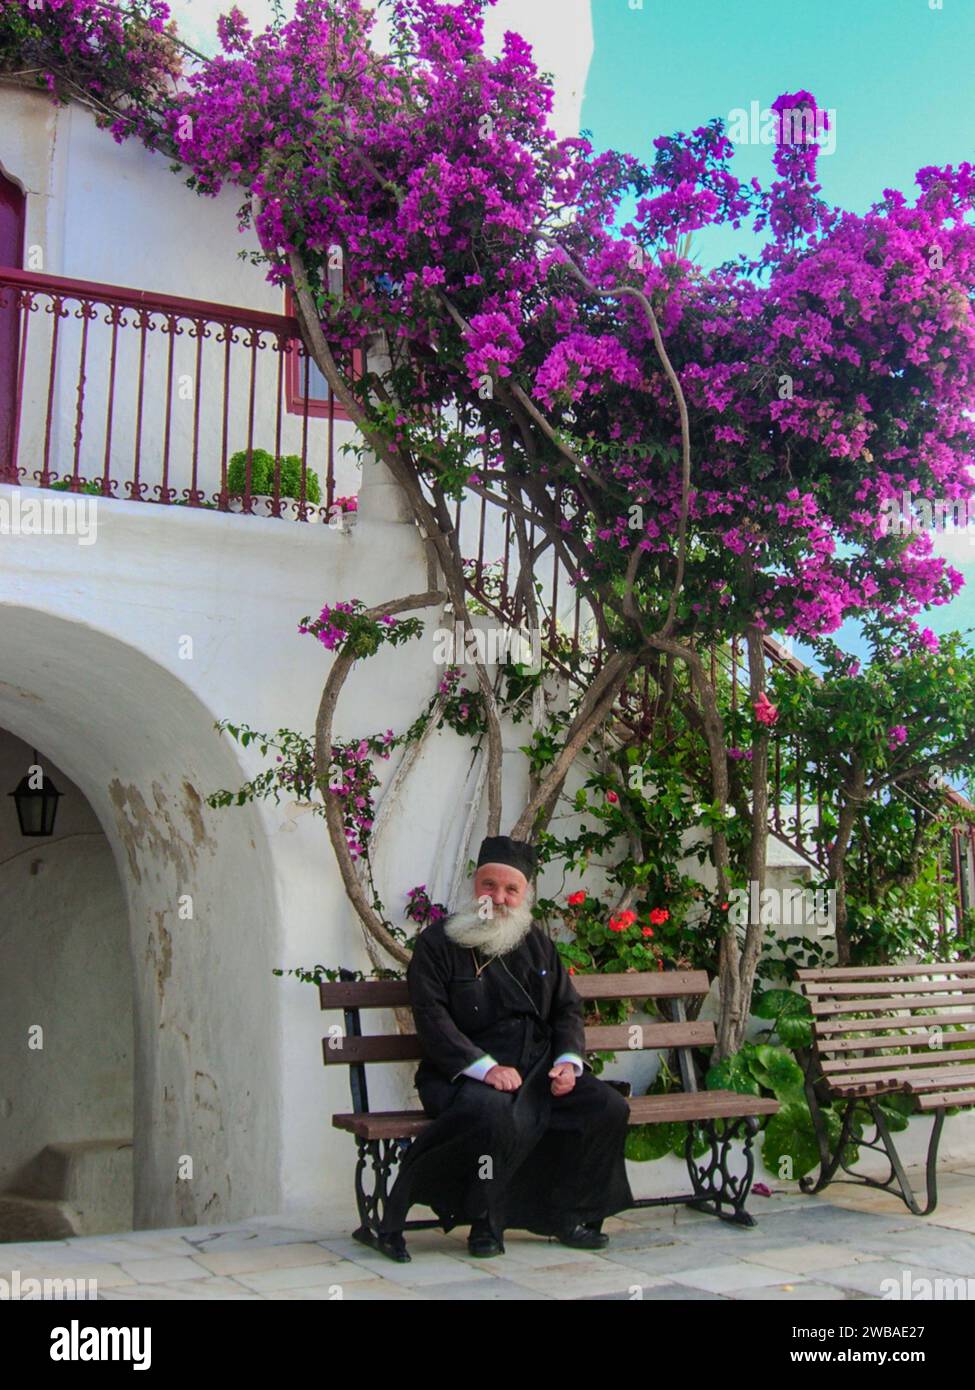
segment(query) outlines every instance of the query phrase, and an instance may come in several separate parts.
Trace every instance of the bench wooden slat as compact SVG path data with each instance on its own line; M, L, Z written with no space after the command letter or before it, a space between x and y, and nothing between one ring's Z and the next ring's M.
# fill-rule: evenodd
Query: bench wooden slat
M834 982L805 982L803 987L808 996L822 998L859 998L870 1001L870 1007L881 1007L880 998L891 1001L890 1007L895 1007L899 995L944 993L948 990L970 996L975 995L975 976L955 979L938 979L926 980L914 978L902 981L883 981L862 983ZM960 1002L973 1003L970 997Z
M680 1023L641 1023L614 1025L591 1025L585 1027L586 1051L608 1050L615 1051L644 1050L657 1050L685 1046L711 1047L717 1042L714 1021L695 1021Z
M648 972L572 976L579 996L586 1000L613 1000L625 998L651 999L707 995L710 985L706 971L654 971ZM319 986L321 1009L358 1008L389 1008L410 1005L407 980L380 980L376 981L323 981Z
M401 1112L380 1112L335 1114L331 1117L333 1126L367 1139L409 1138L417 1135L433 1121L421 1109Z
M422 1055L419 1040L415 1034L388 1035L325 1037L322 1041L324 1065L348 1065L419 1060Z
M895 1009L915 1009L930 1008L941 1009L953 1006L969 1007L975 1002L973 998L948 995L926 997L914 996L876 1000L853 999L849 1000L823 1000L809 999L810 1009L814 1016L829 1016L854 1013L889 1012Z
M795 973L800 982L821 980L825 978L835 980L851 980L877 978L913 977L928 974L946 974L975 975L975 962L939 962L935 963L920 963L913 965L838 967L800 969Z
M706 970L675 970L625 973L573 975L572 980L578 993L583 1000L613 1000L625 998L669 998L707 995L710 990L710 982Z
M779 1107L778 1101L727 1091L706 1091L628 1098L630 1124L684 1122L698 1119L735 1118L750 1115L775 1114ZM332 1116L333 1126L367 1139L414 1137L433 1121L421 1110L337 1115Z
M975 1023L975 1011L968 1013L900 1014L888 1012L882 1017L862 1020L837 1018L830 1016L818 1016L813 1020L817 1038L824 1039L847 1033L880 1031L894 1027L923 1027L928 1028L943 1025L954 1025Z
M585 1029L586 1051L610 1050L617 1051L669 1049L680 1046L714 1046L716 1039L714 1022L703 1022L606 1025L593 1025ZM418 1060L422 1057L422 1050L416 1034L390 1035L344 1036L323 1037L323 1058L326 1065L341 1065ZM634 1045L634 1037L639 1041L639 1046Z
M322 1010L345 1008L391 1008L410 1004L406 979L367 981L324 981L319 984L320 1006Z
M831 1084L830 1089L833 1095L842 1098L849 1098L861 1096L866 1097L885 1092L898 1092L903 1090L903 1084L892 1081L889 1077L877 1076L855 1082L844 1080L844 1082Z
M975 1031L955 1031L932 1033L926 1029L922 1032L906 1034L900 1033L881 1034L865 1038L850 1037L833 1040L824 1037L819 1040L819 1052L824 1055L854 1051L871 1052L882 1048L903 1047L928 1048L931 1039L937 1037L945 1043L956 1044L975 1042ZM927 1023L927 1019L916 1020L916 1028ZM831 1062L823 1065L826 1070L835 1065Z
M959 1092L947 1091L924 1094L918 1097L918 1107L920 1111L924 1112L950 1105L975 1105L975 1090L963 1090Z
M781 1104L775 1099L753 1096L731 1091L699 1091L695 1092L676 1092L666 1095L629 1097L630 1123L682 1122L692 1119L731 1118L749 1115L776 1114Z
M918 1074L908 1073L904 1080L908 1092L929 1091L947 1087L951 1088L975 1084L975 1069L953 1068L941 1067L929 1073Z
M877 1089L902 1089L909 1093L942 1088L946 1085L968 1085L975 1082L975 1069L943 1067L930 1073L890 1072L880 1075L864 1074L857 1076L844 1076L841 1082L830 1082L831 1089L839 1095L864 1094Z
M857 1071L864 1072L886 1069L889 1073L892 1063L898 1067L918 1067L929 1066L933 1063L947 1062L956 1063L964 1061L975 1061L975 1049L963 1049L953 1051L926 1049L916 1054L906 1053L883 1057L854 1058L824 1062L822 1068L824 1074L841 1076Z

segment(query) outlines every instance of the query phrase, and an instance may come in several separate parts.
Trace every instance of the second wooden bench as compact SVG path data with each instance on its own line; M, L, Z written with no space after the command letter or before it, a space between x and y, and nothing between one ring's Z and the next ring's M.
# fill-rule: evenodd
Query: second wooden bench
M855 1182L890 1190L895 1180L905 1203L914 1214L929 1215L937 1204L937 1154L947 1109L975 1105L975 962L943 962L911 965L843 967L800 970L796 973L812 1010L814 1052L807 1070L806 1087L820 1153L819 1177L799 1179L801 1190L814 1194L833 1181ZM883 1096L912 1096L916 1113L935 1116L926 1159L926 1205L922 1208L912 1189L879 1101ZM891 1167L884 1181L853 1172L846 1159L850 1145L884 1152ZM824 1106L840 1101L843 1119L833 1143L823 1113ZM866 1113L876 1130L871 1140L863 1139L858 1117ZM835 1180L838 1166L852 1176Z

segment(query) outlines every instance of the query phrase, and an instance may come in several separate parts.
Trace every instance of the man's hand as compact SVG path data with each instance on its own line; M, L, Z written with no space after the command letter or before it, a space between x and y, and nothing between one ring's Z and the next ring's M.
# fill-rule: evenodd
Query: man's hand
M561 1096L567 1094L575 1087L576 1075L572 1062L565 1061L558 1064L549 1071L548 1075L553 1078L551 1089L553 1096Z
M484 1076L484 1081L497 1089L507 1091L515 1090L521 1086L522 1078L516 1068L498 1065L494 1065Z

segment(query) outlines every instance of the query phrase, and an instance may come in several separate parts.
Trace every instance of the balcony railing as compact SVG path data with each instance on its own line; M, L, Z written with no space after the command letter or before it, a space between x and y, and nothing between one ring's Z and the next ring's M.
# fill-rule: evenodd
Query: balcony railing
M14 397L0 413L0 481L95 492L100 496L309 520L328 520L336 499L336 446L353 433L319 380L293 317L0 267L0 392ZM262 451L273 460L298 460L284 467L275 461L273 479L263 485L254 451ZM237 454L244 455L235 471L230 465Z

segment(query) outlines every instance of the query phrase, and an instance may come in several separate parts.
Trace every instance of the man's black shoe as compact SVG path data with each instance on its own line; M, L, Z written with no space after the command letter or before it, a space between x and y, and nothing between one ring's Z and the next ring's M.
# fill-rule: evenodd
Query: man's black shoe
M565 1229L559 1234L558 1239L563 1245L581 1249L601 1249L609 1244L609 1236L597 1229L592 1224L578 1223Z
M481 1219L472 1223L468 1239L468 1251L472 1256L487 1257L499 1255L504 1253L504 1242L496 1236L486 1219Z

